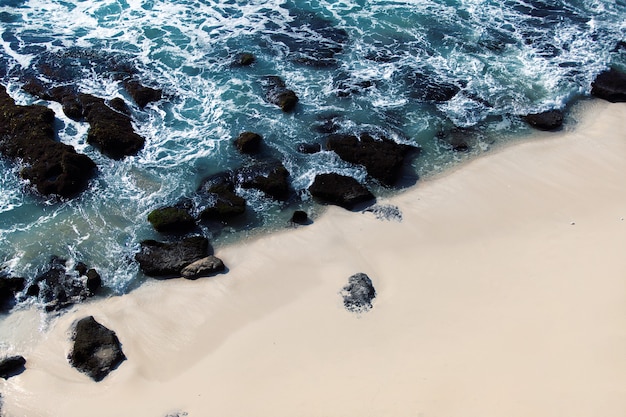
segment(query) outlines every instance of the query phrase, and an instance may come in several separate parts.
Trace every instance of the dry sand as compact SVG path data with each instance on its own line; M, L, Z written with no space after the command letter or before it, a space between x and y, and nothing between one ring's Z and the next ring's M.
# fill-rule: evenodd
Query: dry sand
M22 311L1 322L0 331L12 340L14 350L28 359L26 372L0 383L5 417L133 416L306 417L625 417L626 408L626 105L595 101L588 105L575 129L516 145L473 161L446 176L422 183L380 204L396 205L403 214L402 222L380 220L370 213L354 213L333 207L313 224L221 249L217 253L231 269L228 274L204 280L151 281L130 294L81 305L55 320L40 334L38 312ZM72 322L89 314L118 333L128 360L98 384L68 366L69 332ZM358 315L345 311L339 293L352 273L367 272L379 293L370 312Z

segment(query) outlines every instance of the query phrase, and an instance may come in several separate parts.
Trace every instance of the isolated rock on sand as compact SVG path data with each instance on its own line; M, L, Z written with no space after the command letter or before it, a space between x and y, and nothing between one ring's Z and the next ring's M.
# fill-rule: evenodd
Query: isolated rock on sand
M372 307L372 300L377 296L371 280L365 273L357 273L349 278L349 283L342 289L341 294L343 298L345 308L349 311L359 313L369 311Z
M176 242L161 242L153 240L148 240L141 242L141 249L135 256L143 272L147 275L155 277L179 277L183 268L193 263L210 255L211 250L208 239L202 236L192 236Z
M325 202L337 205L350 210L359 204L367 202L375 199L374 195L354 178L334 173L327 173L325 174L318 174L315 178L313 183L308 189L312 196Z
M542 130L549 131L556 130L562 127L564 116L562 111L557 109L547 111L533 114L528 114L522 118L531 126L537 129Z
M181 271L181 276L187 279L196 279L202 277L209 277L225 270L225 266L222 260L216 257L211 255L194 262L185 267Z
M613 102L626 102L626 73L620 71L612 68L603 72L598 75L592 84L591 95Z
M26 361L22 356L11 356L13 357L8 357L0 361L0 378L7 379L11 377L19 374L23 372Z
M77 322L72 338L74 343L72 350L68 357L71 365L81 372L85 373L95 381L100 381L121 364L126 358L122 350L119 340L114 332L97 322L92 315Z

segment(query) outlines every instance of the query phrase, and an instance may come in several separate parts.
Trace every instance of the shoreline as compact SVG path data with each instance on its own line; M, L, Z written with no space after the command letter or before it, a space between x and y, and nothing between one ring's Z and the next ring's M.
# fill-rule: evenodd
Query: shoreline
M626 105L593 100L576 109L577 126L555 133L538 132L533 138L491 151L377 203L399 207L403 222L379 220L371 213L353 213L331 205L312 225L279 231L218 249L217 254L231 270L228 274L197 280L148 281L129 294L86 302L51 320L50 328L39 336L38 312L24 310L1 322L2 333L14 331L15 349L26 348L26 372L0 383L5 416L157 415L222 416L439 416L446 417L585 416L622 417L626 411L626 263L622 254L626 243ZM117 333L128 360L98 384L69 366L67 359L71 323L89 314ZM345 311L338 293L353 273L368 273L378 294L371 311L357 315Z

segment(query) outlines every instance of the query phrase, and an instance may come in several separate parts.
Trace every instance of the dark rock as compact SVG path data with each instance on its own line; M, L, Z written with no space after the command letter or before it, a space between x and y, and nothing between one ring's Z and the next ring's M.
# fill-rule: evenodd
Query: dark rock
M306 225L311 223L307 213L305 211L299 210L295 210L290 220L291 223L302 225Z
M321 145L316 143L299 143L296 148L299 153L308 154L312 154L317 153L321 151Z
M375 199L374 195L354 178L334 173L317 174L315 179L309 190L312 196L326 202L337 205L347 209L351 209L358 205Z
M147 275L155 277L173 277L180 276L182 269L196 261L210 255L210 246L208 241L205 237L199 236L185 238L177 242L160 242L153 240L148 240L141 242L141 249L135 256L143 272Z
M338 121L341 116L336 114L330 114L332 115L322 116L318 117L318 120L314 123L312 127L314 131L325 134L336 133L341 127Z
M118 112L107 106L103 99L87 94L79 94L78 99L82 106L85 119L90 125L87 136L87 142L99 149L103 154L114 159L120 159L124 157L137 154L143 147L145 142L144 138L135 133L129 116Z
M214 275L225 270L225 266L222 260L216 257L211 255L196 261L183 268L181 271L181 277L188 279L196 279L202 277L206 277Z
M626 73L623 72L614 68L602 72L596 77L592 84L591 94L596 97L604 99L611 102L626 102Z
M27 296L32 297L38 297L40 292L40 288L38 284L31 284L28 288L26 294Z
M391 186L398 180L406 157L410 151L419 149L411 146L399 144L385 138L378 140L366 133L362 133L359 138L353 135L342 135L338 134L330 135L327 140L327 148L335 152L345 161L364 166L370 176L377 179L387 186Z
M161 100L162 96L162 90L149 87L142 85L139 81L135 80L127 80L123 82L124 87L128 92L138 106L143 109L147 104Z
M102 286L102 280L100 274L96 270L92 268L87 271L84 275L87 277L86 282L86 286L90 296L93 296Z
M126 358L122 350L120 342L115 333L96 321L93 316L89 316L82 319L77 322L73 335L73 346L68 358L71 365L81 372L85 373L95 381L98 382L105 378L109 373L117 368Z
M157 231L164 233L184 233L191 230L196 226L194 218L190 215L188 211L184 209L176 207L164 207L156 209L149 213L148 220Z
M8 312L15 304L15 298L16 294L24 289L26 280L24 278L16 277L8 277L7 275L0 272L0 313Z
M0 361L0 378L8 379L9 378L21 374L25 369L26 360L21 356L11 356L13 357L8 357Z
M348 284L342 289L341 294L343 298L345 308L349 311L359 313L369 311L372 307L372 300L377 296L371 280L365 273L357 273L349 278Z
M72 146L55 141L54 123L55 117L53 110L38 105L24 106L16 105L13 99L8 95L4 86L0 86L0 152L7 157L17 161L22 161L26 165L21 172L22 177L30 181L40 194L47 195L57 195L63 197L73 197L87 188L89 180L95 175L96 165L88 156L77 153Z
M125 101L121 98L117 97L112 99L107 104L113 109L117 111L126 115L130 115L131 113L130 109Z
M294 91L286 88L285 82L279 76L267 76L264 80L264 84L266 91L266 97L267 101L280 107L283 112L289 112L294 109L299 99Z
M259 152L261 145L262 140L262 136L256 133L250 132L243 132L235 139L234 143L236 147L241 153L246 154L254 154Z
M204 199L208 201L208 205L203 209L200 215L203 220L226 220L244 213L246 208L246 200L234 193L234 181L231 173L220 173L207 178L203 182L199 189L198 194Z
M251 53L243 52L236 55L232 63L235 66L247 66L251 65L256 61L255 56Z
M446 147L456 152L468 152L471 148L469 141L471 134L467 129L459 128L455 128L451 130L446 132L442 131L437 134L437 139Z
M77 271L80 276L84 276L86 275L88 270L88 266L85 263L81 262L77 262L75 266L74 265L74 270Z
M235 182L243 188L249 189L252 188L260 190L272 198L279 200L286 200L289 196L289 180L288 182L289 173L279 160L262 162L246 167L241 168L235 172Z
M410 76L408 81L409 95L413 98L424 101L435 102L444 102L451 99L460 91L460 87L455 84L435 79L435 78L425 74L419 73L415 73Z
M534 114L528 114L522 118L531 126L535 128L540 130L551 131L559 129L562 127L564 116L562 111L557 109L551 110Z

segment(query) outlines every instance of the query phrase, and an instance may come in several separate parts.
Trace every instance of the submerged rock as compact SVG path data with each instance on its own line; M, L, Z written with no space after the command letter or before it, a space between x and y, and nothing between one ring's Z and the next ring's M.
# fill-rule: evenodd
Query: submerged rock
M546 111L540 113L528 114L522 118L531 126L535 128L540 130L551 131L559 129L562 127L564 116L562 111L557 109Z
M596 97L604 99L613 102L626 102L626 73L613 68L602 72L596 77L592 84L591 94Z
M146 240L141 243L141 250L134 256L139 264L142 271L147 275L155 277L180 277L182 269L191 264L210 255L211 248L208 239L202 236L196 236L192 237L188 237L176 242L161 242L153 240Z
M75 196L86 189L91 178L95 175L96 165L88 156L77 153L73 147L56 141L54 128L55 116L53 110L39 105L22 106L16 105L14 101L8 94L5 87L0 85L0 153L17 162L23 162L24 167L21 171L21 176L29 181L41 195L56 195L67 198Z
M88 316L78 321L75 327L73 335L73 346L68 358L72 366L81 372L86 374L95 381L98 382L105 378L108 374L119 366L126 358L121 348L121 344L115 333L96 321L93 316Z
M348 284L342 289L341 294L343 298L344 306L348 311L359 313L369 311L372 307L372 301L376 296L376 292L370 278L365 273L357 273L349 278Z
M380 181L385 185L390 186L394 184L399 178L405 159L409 152L420 149L408 145L398 144L386 138L376 139L366 133L362 133L359 137L352 135L346 135L334 134L329 136L327 140L327 148L338 154L343 160L364 166L370 176Z
M13 356L0 360L0 378L7 379L13 376L18 375L24 371L26 362L25 358L21 356Z
M181 277L188 279L196 279L202 277L206 277L214 275L225 270L225 266L222 260L216 257L211 255L196 261L188 265L181 270Z
M233 67L234 66L248 66L252 65L255 61L256 60L255 56L251 53L246 52L242 52L237 54L232 62Z
M313 183L308 189L312 196L325 202L337 205L347 209L352 209L359 204L374 200L374 195L354 178L334 173L317 174Z
M294 91L286 88L287 87L283 79L277 76L268 76L264 78L263 83L266 90L266 97L267 101L280 107L283 112L289 112L294 109L299 99Z
M196 225L195 220L187 210L176 207L163 207L154 210L148 214L148 220L157 232L168 233L184 233L193 229Z
M421 73L414 73L408 77L409 96L424 101L439 103L448 101L454 97L461 89L459 86L450 82L439 80L432 76Z

